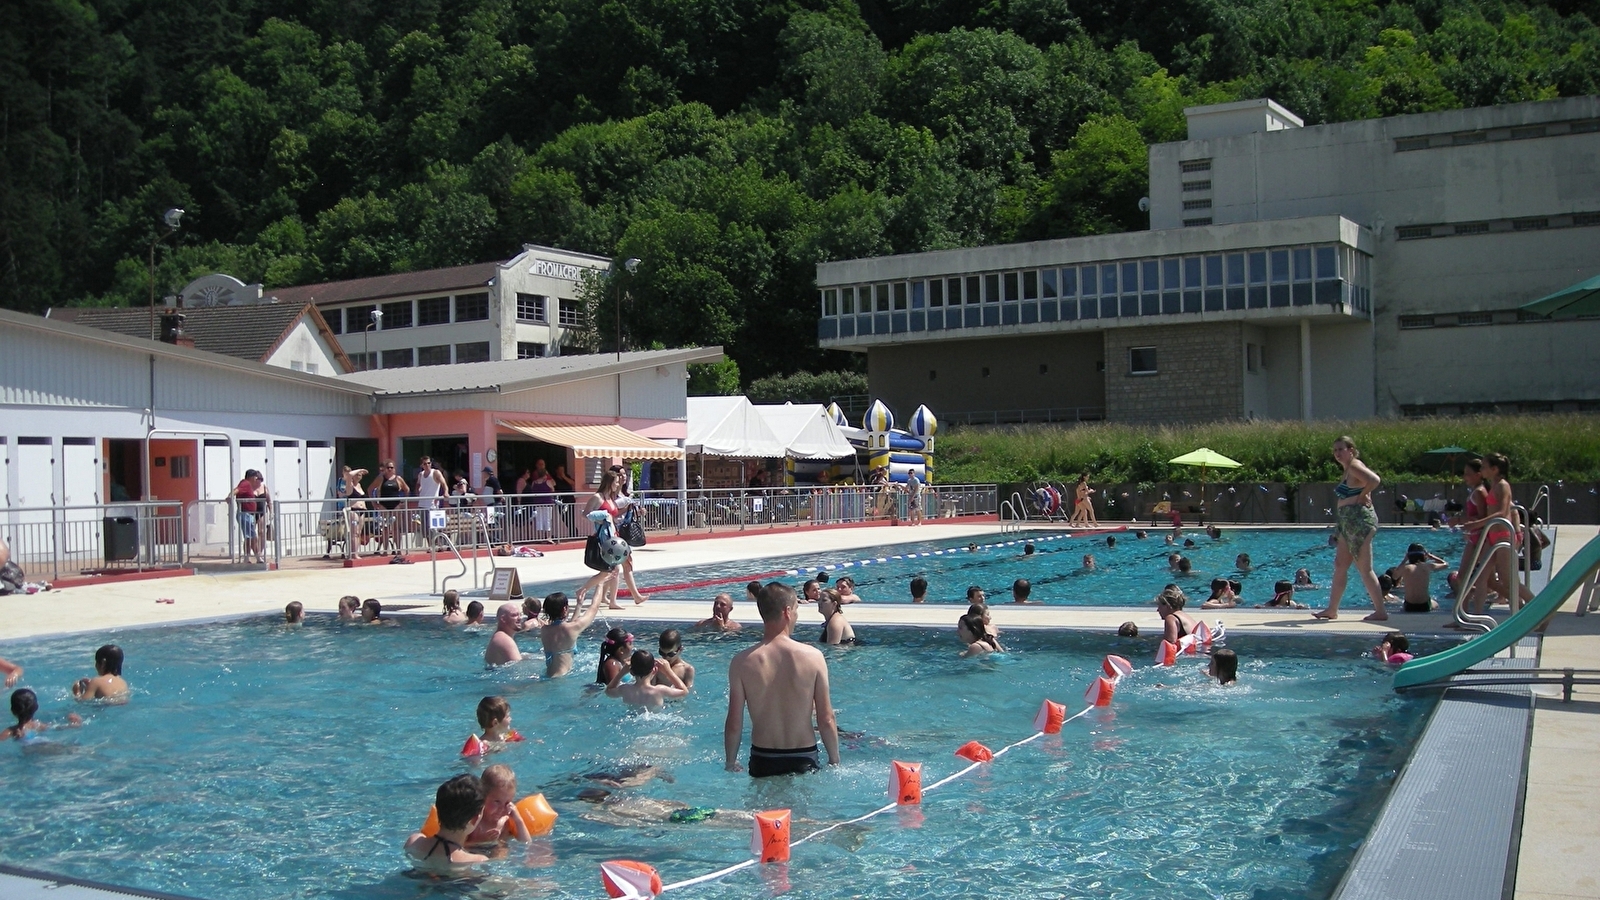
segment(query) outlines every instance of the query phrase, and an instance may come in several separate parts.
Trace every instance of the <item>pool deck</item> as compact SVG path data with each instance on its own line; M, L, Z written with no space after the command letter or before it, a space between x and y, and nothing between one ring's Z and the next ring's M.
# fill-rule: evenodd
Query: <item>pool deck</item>
M408 565L247 572L80 586L33 596L0 599L8 614L0 619L1 654L25 666L27 638L279 613L290 600L300 600L309 612L333 612L344 593L378 598L388 607L418 606L436 612L428 561ZM1600 742L1600 686L1577 686L1572 703L1561 703L1558 690L1540 689L1533 720L1523 819L1514 896L1516 900L1600 900L1600 819L1600 768L1590 761ZM963 537L981 543L1018 539L1018 535L999 536L996 523L941 522L921 527L873 527L778 533L747 533L659 543L635 551L636 578L648 593L652 571L815 552L820 563L852 559L851 548ZM1388 623L1363 623L1365 599L1357 590L1353 605L1335 622L1317 622L1305 611L1248 609L1204 611L1205 620L1221 620L1234 634L1377 634L1398 626L1411 635L1444 634L1447 614L1394 615ZM1153 608L1081 608L1011 605L993 597L993 619L1000 628L1062 628L1112 631L1130 619L1145 633L1161 627ZM1574 598L1551 620L1543 638L1540 665L1546 668L1600 668L1600 613L1581 618L1572 615ZM660 597L611 613L612 618L683 622L706 617L712 592L726 588L736 599L735 618L753 628L760 623L737 582L725 588L701 588L686 596ZM949 601L924 605L863 603L846 609L853 625L951 626L966 604L955 600L956 586L944 586ZM564 582L570 594L591 572L582 566L582 550L566 549L537 558L481 559L479 567L514 565L524 586ZM1562 526L1547 571L1555 571L1597 532L1594 526ZM0 899L38 895L18 880L0 875ZM439 562L440 577L460 564ZM814 625L820 617L808 610L801 621Z

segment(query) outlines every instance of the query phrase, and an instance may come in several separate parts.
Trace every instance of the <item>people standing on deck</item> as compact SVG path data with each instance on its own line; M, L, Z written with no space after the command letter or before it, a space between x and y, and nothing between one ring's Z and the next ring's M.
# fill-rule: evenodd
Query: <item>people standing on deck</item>
M1499 453L1490 453L1481 460L1488 500L1486 512L1482 518L1468 524L1475 526L1483 531L1482 546L1491 548L1492 557L1489 563L1488 589L1498 595L1498 602L1510 602L1511 591L1515 590L1523 603L1534 598L1532 593L1518 581L1507 584L1505 580L1506 557L1510 556L1514 558L1521 548L1522 538L1520 530L1524 524L1514 506L1514 499L1511 486L1508 480L1510 463L1507 457ZM1511 524L1509 531L1503 523L1492 523L1497 517Z
M609 470L616 478L610 493L614 530L616 525L633 505L635 501L627 490L627 481L631 477L623 466L615 465ZM632 553L622 561L621 576L626 583L636 606L645 602L649 597L640 591L634 579ZM614 587L611 601L615 604L616 589Z
M367 505L361 480L369 474L368 470L344 465L336 485L336 492L339 499L338 507L342 513L345 522L346 534L344 558L360 558L360 549L366 541Z
M1072 514L1069 524L1094 526L1098 524L1092 503L1092 495L1096 492L1089 486L1087 473L1082 473L1074 487L1074 505Z
M415 492L419 500L419 507L423 509L431 509L441 506L441 498L450 492L443 472L434 467L431 456L421 457Z
M264 478L260 470L248 469L234 492L238 523L245 553L245 562L266 563L264 554L265 536L264 520L270 509L270 495L264 483Z
M376 498L380 511L378 515L379 534L378 539L378 550L381 554L386 546L392 550L395 557L401 557L399 542L400 515L397 511L402 506L404 497L411 492L405 480L398 472L394 459L385 459L380 467L379 472L367 488L368 495Z
M1466 461L1462 473L1463 481L1469 492L1461 513L1451 524L1461 526L1464 543L1461 567L1446 578L1455 591L1460 594L1463 587L1459 581L1471 575L1465 568L1476 559L1478 545L1482 536L1482 524L1477 524L1487 517L1490 500L1487 489L1484 485L1481 460L1474 459ZM1467 613L1482 614L1484 590L1479 585L1462 597Z
M1388 618L1383 599L1383 593L1372 567L1372 542L1379 524L1371 498L1382 479L1359 459L1359 453L1349 436L1341 436L1333 442L1333 455L1344 470L1344 477L1336 486L1335 534L1337 547L1328 605L1325 609L1314 614L1315 619L1332 620L1338 618L1338 609L1346 586L1349 568L1353 563L1375 609L1364 619L1368 621L1381 621Z
M589 515L597 511L605 511L607 527L615 535L615 523L619 516L619 510L613 498L618 478L617 473L607 471L594 493L589 497L584 509L584 520L588 521L592 530L590 540L594 540L600 535L602 523L588 519ZM581 606L591 591L599 591L597 602L604 601L608 609L622 609L616 600L620 575L619 566L612 566L605 570L596 571L577 591L577 600Z

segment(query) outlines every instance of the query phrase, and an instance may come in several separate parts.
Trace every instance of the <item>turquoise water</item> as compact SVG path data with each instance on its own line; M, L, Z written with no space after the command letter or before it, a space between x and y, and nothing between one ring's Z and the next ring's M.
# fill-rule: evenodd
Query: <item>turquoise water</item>
M1166 546L1163 531L1139 541L1132 531L1115 535L1116 547L1106 545L1106 536L1035 535L1036 554L1024 558L1019 535L1009 535L862 548L824 557L813 554L648 572L639 576L640 588L649 593L654 585L680 585L720 579L744 580L755 574L785 569L812 573L825 566L871 559L871 563L830 571L832 579L848 575L856 580L858 593L868 602L910 602L909 582L920 575L930 582L929 603L964 603L969 585L984 587L991 603L1009 602L1013 580L1026 577L1032 585L1031 601L1063 606L1148 606L1166 583L1178 582L1197 601L1208 597L1211 578L1222 577L1241 581L1245 606L1270 601L1276 580L1292 580L1296 569L1308 567L1319 589L1298 591L1295 599L1316 609L1326 603L1335 550L1327 545L1328 531L1317 529L1229 529L1215 542L1200 532L1189 533L1196 547ZM1450 562L1460 559L1462 544L1459 534L1422 527L1383 527L1375 538L1373 563L1377 572L1402 563L1408 544L1418 542ZM1170 572L1167 559L1171 552L1181 553L1193 563L1188 577ZM1344 599L1357 607L1371 606L1354 576ZM717 588L670 589L663 596L707 596ZM1234 563L1241 552L1250 555L1252 569L1242 573ZM1435 597L1447 590L1442 574L1435 577ZM1096 565L1092 571L1083 567L1083 556L1093 554ZM979 550L968 552L968 543L978 543ZM571 590L562 584L547 590Z
M599 894L598 862L622 856L652 862L671 883L745 859L748 827L722 818L691 825L621 819L576 798L590 772L646 763L662 775L617 795L746 811L789 806L799 818L821 823L856 817L883 804L891 760L923 761L928 784L964 765L952 751L971 738L997 748L1028 735L1040 699L1052 696L1077 711L1085 685L1107 651L1121 652L1141 667L1117 690L1116 702L927 796L920 812L885 815L797 848L787 870L745 871L668 896L738 898L764 895L783 874L798 897L1096 896L1117 898L1326 897L1339 880L1432 707L1433 699L1396 696L1384 667L1362 657L1364 641L1237 638L1242 684L1229 690L1211 686L1192 660L1169 670L1148 670L1149 643L1039 632L1007 635L1013 653L980 662L957 659L954 637L940 630L857 628L870 645L828 649L840 727L865 733L845 741L844 764L815 776L757 781L722 770L727 659L754 638L690 637L685 656L700 669L692 698L657 714L632 713L586 688L603 622L579 648L576 676L546 683L533 662L489 672L477 665L487 634L412 620L397 628L342 626L321 619L299 630L255 620L52 639L6 646L42 698L42 718L59 720L72 705L66 687L108 637L125 647L134 696L127 706L88 709L85 728L51 733L48 744L0 746L2 861L80 877L218 900L269 898L588 897ZM562 816L552 836L487 866L472 883L446 884L408 874L399 846L424 817L439 782L470 767L457 756L479 698L493 692L510 699L515 724L530 740L492 758L516 769L522 793L544 791ZM641 646L654 646L655 634L633 624Z

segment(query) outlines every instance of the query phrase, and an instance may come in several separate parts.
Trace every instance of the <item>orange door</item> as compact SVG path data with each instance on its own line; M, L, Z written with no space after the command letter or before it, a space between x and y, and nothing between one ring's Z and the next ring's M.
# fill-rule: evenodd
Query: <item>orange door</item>
M149 443L151 481L150 498L165 501L181 501L188 505L199 499L199 484L196 476L197 464L197 450L195 440L153 439Z

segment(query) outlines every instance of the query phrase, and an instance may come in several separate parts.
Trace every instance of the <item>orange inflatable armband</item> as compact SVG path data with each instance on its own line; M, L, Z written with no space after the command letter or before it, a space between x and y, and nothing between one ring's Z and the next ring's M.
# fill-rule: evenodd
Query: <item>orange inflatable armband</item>
M1060 733L1065 716L1065 708L1062 704L1049 700L1044 700L1034 721L1034 726L1037 731L1049 734L1055 734Z
M790 859L791 813L789 809L763 811L755 815L751 844L751 851L762 863L785 862Z
M892 772L890 790L896 798L897 805L920 805L922 798L921 773L922 764L892 761Z
M986 762L993 759L993 752L980 742L975 740L965 743L954 754L974 762Z
M436 835L440 828L440 824L436 806L431 806L424 823L419 830L421 834L428 837L432 837Z
M517 802L513 808L514 814L518 816L528 833L532 836L548 835L553 829L559 815L550 805L542 793L530 795Z

